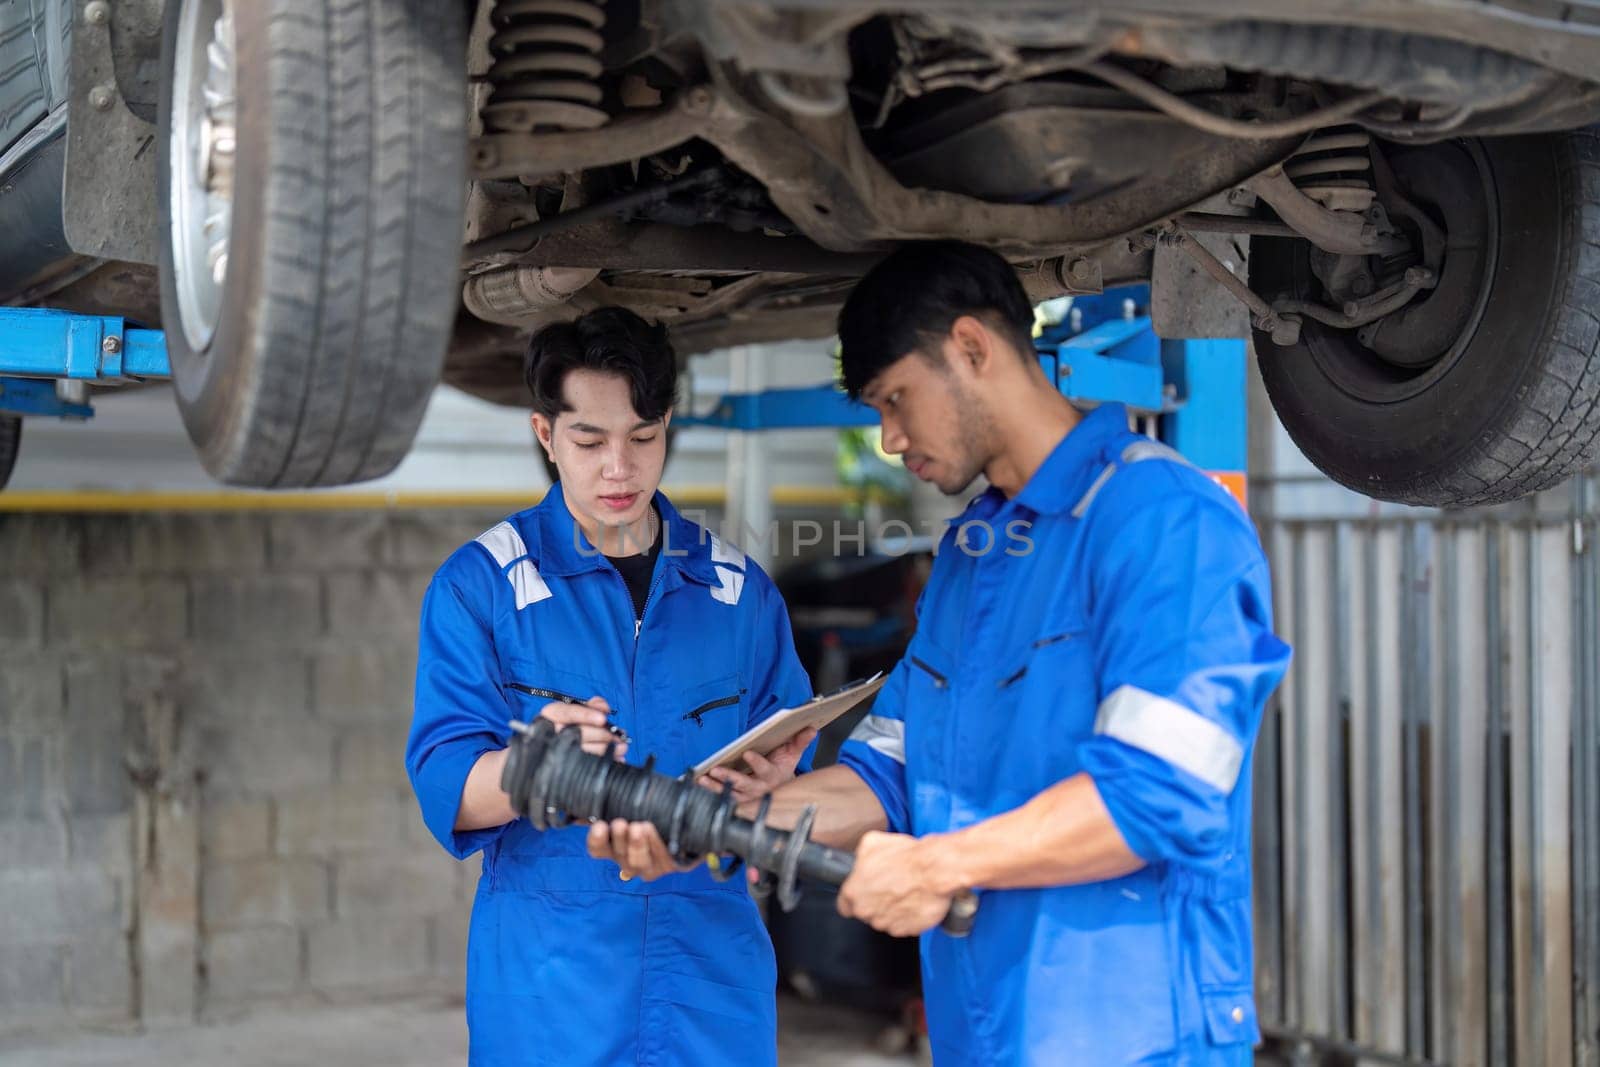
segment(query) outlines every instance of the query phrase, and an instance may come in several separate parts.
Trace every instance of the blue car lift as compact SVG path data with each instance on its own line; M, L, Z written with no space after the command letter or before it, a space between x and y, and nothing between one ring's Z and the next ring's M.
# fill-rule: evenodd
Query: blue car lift
M1180 341L1158 339L1150 325L1148 286L1132 286L1074 299L1068 320L1044 330L1036 343L1041 363L1064 396L1083 403L1120 401L1142 416L1156 419L1160 438L1215 475L1243 501L1246 442L1245 397L1245 345L1242 340ZM58 383L117 383L164 379L172 375L162 332L131 327L123 318L74 314L59 310L0 308L0 415L92 418L92 406ZM708 414L679 416L677 424L748 431L876 425L877 416L869 407L852 401L831 384L723 396Z
M877 425L876 411L866 405L853 401L835 386L825 384L816 386L765 390L761 392L723 395L706 414L674 416L674 425L745 431L821 428L836 428Z
M1137 415L1155 420L1158 437L1210 473L1244 503L1246 447L1246 345L1242 339L1206 340L1166 340L1155 335L1148 312L1149 286L1116 288L1098 296L1074 297L1068 320L1045 328L1035 342L1043 368L1064 396L1081 403L1123 402ZM872 426L879 420L872 408L852 401L831 384L723 396L708 413L675 417L674 424L745 431Z
M50 309L0 308L0 414L85 419L92 417L92 408L87 402L62 396L71 391L57 387L60 382L112 384L169 378L171 369L162 331L133 328L119 317L82 315Z

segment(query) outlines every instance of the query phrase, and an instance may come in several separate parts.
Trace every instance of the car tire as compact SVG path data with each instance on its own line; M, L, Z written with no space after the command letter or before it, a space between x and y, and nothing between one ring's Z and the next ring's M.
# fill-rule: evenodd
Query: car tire
M20 441L22 430L22 420L20 416L0 414L0 489L4 489L14 469L20 447Z
M1439 287L1403 314L1427 315L1430 301L1455 298L1465 310L1437 348L1380 356L1353 332L1306 320L1298 343L1281 347L1259 331L1254 341L1266 389L1287 432L1314 464L1335 481L1374 498L1415 505L1465 506L1501 503L1560 484L1594 458L1600 439L1600 126L1574 132L1388 149L1397 175L1418 175L1410 196L1451 231L1481 224L1482 239L1469 248L1447 247ZM1252 250L1251 279L1269 298L1318 299L1320 290L1305 241L1257 239ZM1441 197L1433 206L1416 190L1431 181L1449 189L1446 173L1468 174L1468 165L1477 178L1456 182L1463 195ZM1447 294L1452 256L1478 257L1455 280L1475 287Z
M438 0L261 0L230 4L229 28L221 28L221 0L172 0L166 5L159 126L166 148L159 157L162 309L179 409L206 468L224 483L264 487L334 486L391 472L410 446L440 373L459 299L459 257L466 186L466 20L460 4Z

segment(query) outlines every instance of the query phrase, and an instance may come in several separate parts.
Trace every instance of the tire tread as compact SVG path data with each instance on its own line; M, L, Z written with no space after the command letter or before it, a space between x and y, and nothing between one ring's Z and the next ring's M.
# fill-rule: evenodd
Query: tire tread
M408 451L442 367L459 298L458 260L464 207L466 142L465 19L458 5L436 0L267 0L268 130L251 132L273 138L259 246L261 298L246 342L254 351L226 417L199 444L208 469L227 482L265 487L304 487L345 484L388 474Z
M1362 472L1336 469L1337 464L1323 465L1330 476L1353 489L1391 501L1422 506L1465 507L1498 504L1555 487L1593 462L1600 451L1600 129L1598 125L1559 136L1553 175L1561 201L1558 279L1542 329L1528 340L1536 344L1510 409L1446 464L1420 469L1404 480L1386 478L1380 485L1362 481ZM1313 442L1302 440L1297 442L1310 453Z

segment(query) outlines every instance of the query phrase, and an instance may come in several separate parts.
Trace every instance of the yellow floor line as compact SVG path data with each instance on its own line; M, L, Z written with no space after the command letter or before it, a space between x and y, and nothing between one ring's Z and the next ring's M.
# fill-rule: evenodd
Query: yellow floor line
M335 490L311 492L178 491L20 490L0 493L0 512L314 511L337 510L488 509L511 512L536 503L541 492L490 491L456 492ZM789 507L839 507L858 498L854 491L841 487L775 486L772 490L773 505ZM721 507L727 502L724 488L710 485L666 486L666 494L679 507Z

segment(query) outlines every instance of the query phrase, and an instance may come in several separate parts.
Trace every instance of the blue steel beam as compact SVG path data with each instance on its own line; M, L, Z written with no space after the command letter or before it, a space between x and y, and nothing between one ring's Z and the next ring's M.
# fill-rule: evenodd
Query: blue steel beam
M70 403L59 398L53 381L25 378L0 376L0 414L89 419L94 413L88 404Z
M120 317L79 315L52 309L0 308L0 375L106 381L133 379L156 379L170 377L170 365L162 332L129 328Z
M1246 380L1248 353L1245 341L1237 339L1162 341L1162 358L1168 383L1174 388L1180 406L1162 419L1162 439L1205 470L1224 472L1243 472L1246 468L1247 449Z
M1065 397L1084 402L1121 402L1138 411L1163 415L1162 437L1205 469L1234 472L1244 470L1244 344L1240 341L1163 341L1154 333L1150 316L1136 313L1148 306L1148 286L1133 286L1108 292L1104 297L1074 301L1075 324L1048 327L1036 344L1041 365ZM869 407L851 401L831 385L722 396L709 414L676 418L676 424L746 431L876 425L876 415Z
M1148 315L1103 320L1078 334L1057 340L1040 339L1038 351L1044 369L1064 395L1072 399L1097 402L1119 401L1149 413L1173 410L1163 377L1161 342L1153 332ZM675 417L674 424L746 431L876 425L878 419L871 408L853 401L830 385L724 395L707 415ZM1121 296L1115 306L1122 308Z
M877 425L877 415L869 406L852 401L831 384L811 387L776 389L754 393L724 395L710 413L699 416L688 415L674 418L674 425L711 427L730 430L753 431L783 429L830 428Z
M1135 409L1158 412L1169 409L1161 360L1161 344L1151 328L1151 321L1146 315L1105 321L1057 343L1040 340L1039 352L1047 374L1052 376L1062 394L1070 399L1100 402L1122 402Z

